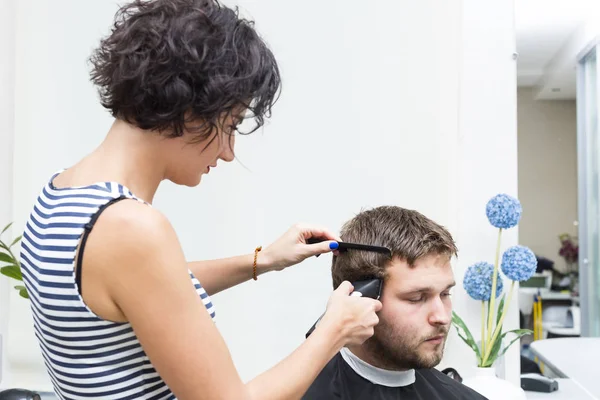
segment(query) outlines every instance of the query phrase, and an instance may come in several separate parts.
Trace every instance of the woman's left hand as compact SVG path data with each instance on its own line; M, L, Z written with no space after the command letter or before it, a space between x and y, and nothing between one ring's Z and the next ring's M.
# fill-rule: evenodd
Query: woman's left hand
M281 270L298 263L309 257L316 255L334 251L338 246L338 242L342 240L336 235L323 228L311 225L297 224L292 227L278 239L259 253L258 258L258 263L265 263L265 269L270 270ZM307 240L311 238L318 238L325 241L313 244L307 244Z

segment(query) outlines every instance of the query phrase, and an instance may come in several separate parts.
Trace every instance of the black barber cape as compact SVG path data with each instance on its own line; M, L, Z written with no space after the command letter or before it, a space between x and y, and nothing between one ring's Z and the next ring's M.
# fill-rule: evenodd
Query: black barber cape
M468 387L435 369L424 369L411 371L409 381L391 386L373 383L357 373L339 352L328 364L314 382L302 399L307 400L330 400L334 399L351 400L460 400L488 400ZM347 360L349 351L344 349Z

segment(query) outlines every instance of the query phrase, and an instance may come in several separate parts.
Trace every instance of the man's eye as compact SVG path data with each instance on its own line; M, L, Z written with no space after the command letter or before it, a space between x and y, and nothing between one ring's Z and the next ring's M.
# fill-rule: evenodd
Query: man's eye
M442 295L440 296L445 297L450 297L451 295L451 293L449 292L445 292L447 293L442 293Z
M409 302L411 303L415 303L415 304L420 302L423 301L423 297L419 297L419 298L408 299Z

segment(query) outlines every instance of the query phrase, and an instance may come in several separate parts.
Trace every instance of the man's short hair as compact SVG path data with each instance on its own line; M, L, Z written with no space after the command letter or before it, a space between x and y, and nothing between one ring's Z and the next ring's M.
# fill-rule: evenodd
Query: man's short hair
M369 278L385 278L386 268L394 258L404 260L411 268L417 260L427 255L446 255L450 258L457 254L457 248L451 234L443 227L416 211L394 206L381 206L371 209L362 211L343 225L340 235L342 241L388 247L392 252L392 260L387 255L373 252L354 250L349 250L333 257L332 266L332 275L334 287L338 287L344 280L353 281Z

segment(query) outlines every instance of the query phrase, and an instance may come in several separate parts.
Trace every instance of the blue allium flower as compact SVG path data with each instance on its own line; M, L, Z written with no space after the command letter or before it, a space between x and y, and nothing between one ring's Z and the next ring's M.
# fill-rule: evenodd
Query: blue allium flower
M479 262L468 267L463 280L463 285L469 296L476 300L489 301L491 296L494 266L487 262ZM503 288L503 283L501 275L498 273L497 280L496 298L498 298L502 292Z
M505 194L498 194L488 201L486 208L486 214L489 221L494 227L506 229L516 226L519 222L522 212L522 207L520 203L517 199Z
M504 274L510 279L514 281L524 281L529 279L536 272L537 266L537 260L535 254L527 247L518 245L509 248L504 253L502 257L501 268Z

